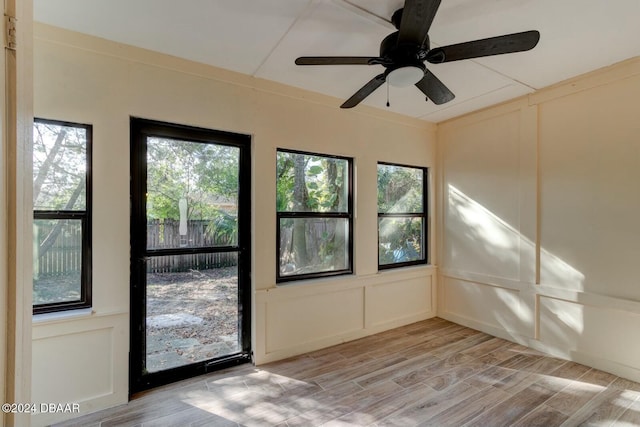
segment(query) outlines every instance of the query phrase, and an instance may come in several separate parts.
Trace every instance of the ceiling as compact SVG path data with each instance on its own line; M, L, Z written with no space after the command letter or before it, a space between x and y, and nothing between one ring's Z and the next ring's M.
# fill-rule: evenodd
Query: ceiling
M392 13L403 5L403 0L34 0L34 20L87 34L176 56L336 97L336 107L376 75L384 71L381 65L295 66L294 61L297 56L378 56L380 40L396 29L388 22ZM457 96L451 102L438 106L428 101L416 87L390 88L390 107L386 107L387 86L382 86L362 103L419 119L437 122L518 97L569 78L633 57L640 55L640 0L443 0L429 33L433 47L528 30L538 30L541 34L539 44L531 51L427 66Z

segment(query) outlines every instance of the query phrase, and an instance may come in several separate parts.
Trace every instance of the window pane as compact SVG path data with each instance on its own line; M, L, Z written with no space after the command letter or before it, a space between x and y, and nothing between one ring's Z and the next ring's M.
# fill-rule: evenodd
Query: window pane
M203 254L149 257L147 261L146 306L146 354L145 363L147 372L156 372L237 353L241 350L239 337L238 282L237 253L208 253Z
M422 218L379 218L379 265L416 261L424 259L423 238L424 234Z
M279 257L280 261L279 272L282 277L305 274L344 270L349 268L349 250L348 219L342 218L281 218L280 223L280 252Z
M237 225L239 176L239 148L221 145L152 137L147 139L147 198L146 202L147 230L147 249L161 249L185 247L230 246L237 245Z
M33 304L37 305L81 300L82 246L82 220L47 220L35 219L34 224L34 269L33 292Z
M278 151L277 156L277 212L330 212L347 213L349 208L348 201L348 161L344 159L339 159L310 155Z
M35 121L34 125L33 144L33 192L34 210L86 210L87 129L83 128Z
M378 164L378 213L423 213L424 208L423 203L423 170L418 168L413 168L390 165L384 165Z

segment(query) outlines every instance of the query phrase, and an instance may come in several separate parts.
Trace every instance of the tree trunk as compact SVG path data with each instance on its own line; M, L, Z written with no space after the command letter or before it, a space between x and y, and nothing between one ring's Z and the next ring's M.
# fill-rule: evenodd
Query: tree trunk
M305 172L305 157L297 154L294 158L294 211L303 212L308 210L308 192L306 187ZM297 218L294 222L292 241L293 245L293 251L295 258L297 269L303 268L307 266L309 260L307 252L305 222Z
M42 186L48 174L51 167L56 160L57 155L61 148L64 140L66 136L66 130L61 129L57 136L56 140L51 150L48 154L45 160L42 165L38 170L38 174L34 180L33 189L33 200L37 200L39 194Z
M346 203L343 199L344 177L342 177L342 182L338 183L338 169L335 161L328 161L327 172L330 185L332 186L331 191L335 193L336 197L331 208L331 212L342 212ZM334 268L337 270L341 270L346 268L347 249L345 244L346 234L345 228L338 225L344 221L337 219L337 225L335 229L333 242L334 250Z

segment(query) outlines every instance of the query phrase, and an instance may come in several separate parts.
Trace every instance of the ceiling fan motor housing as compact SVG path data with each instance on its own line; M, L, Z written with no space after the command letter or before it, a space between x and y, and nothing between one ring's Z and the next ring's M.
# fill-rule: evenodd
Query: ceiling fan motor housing
M398 36L399 32L394 32L385 37L380 44L380 57L387 60L381 64L386 67L391 67L398 68L398 66L404 66L422 64L426 57L429 50L429 37L426 36L422 47L415 44L404 43L399 45L398 40Z

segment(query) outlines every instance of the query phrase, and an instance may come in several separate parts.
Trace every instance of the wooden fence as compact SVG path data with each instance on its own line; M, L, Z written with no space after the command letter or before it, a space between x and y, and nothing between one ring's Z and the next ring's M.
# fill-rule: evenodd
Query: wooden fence
M34 262L34 277L37 278L41 276L56 276L80 272L82 265L82 233L80 228L77 223L68 223L64 221L58 224L60 228L58 236L49 249L35 257ZM56 221L38 221L36 241L41 242L52 232L56 224Z
M163 219L147 220L147 249L169 249L185 247L192 248L218 246L226 246L230 244L208 230L211 221L205 220L187 220L187 233L182 237L179 232L180 220ZM154 273L183 272L194 270L202 270L216 268L237 266L237 255L234 251L225 253L209 253L185 255L157 256L147 258L147 273Z
M54 276L80 272L82 264L82 235L79 227L64 227L51 247L35 259L34 268L34 277ZM187 236L179 236L179 220L150 220L147 225L147 244L149 249L165 249L187 247L226 246L227 242L221 242L209 233L207 233L207 225L210 221L188 221ZM227 253L213 253L149 257L147 263L147 273L160 273L198 270L237 266L237 255L234 251ZM52 231L54 224L42 223L37 228L37 241L40 242Z
M232 267L237 265L237 255L235 252L227 253L211 253L186 255L156 256L147 258L146 267L147 273L168 273L179 272L200 271L210 269L226 267Z
M191 220L187 221L187 235L181 236L179 232L179 220L163 219L147 220L147 249L164 249L186 247L225 246L229 244L206 229L212 222L208 220Z

